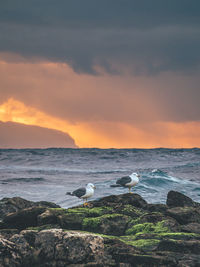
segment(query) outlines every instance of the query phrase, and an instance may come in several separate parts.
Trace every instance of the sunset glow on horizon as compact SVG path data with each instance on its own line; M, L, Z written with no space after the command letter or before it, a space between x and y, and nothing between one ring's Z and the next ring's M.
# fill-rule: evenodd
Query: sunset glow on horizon
M87 123L72 124L66 121L49 115L32 107L28 107L21 102L14 99L10 98L0 106L0 121L5 122L14 122L29 125L33 125L53 129L68 133L75 141L79 148L85 148L95 147L102 148L146 148L165 147L163 144L167 144L166 147L175 148L185 147L186 148L195 147L198 143L200 147L200 123L193 122L181 123L164 123L160 122L152 124L152 127L156 128L157 136L154 131L147 133L144 128L135 128L130 125L121 123L106 123L106 122L86 124ZM112 131L111 127L118 132ZM164 134L165 138L161 138ZM158 135L160 131L161 136Z

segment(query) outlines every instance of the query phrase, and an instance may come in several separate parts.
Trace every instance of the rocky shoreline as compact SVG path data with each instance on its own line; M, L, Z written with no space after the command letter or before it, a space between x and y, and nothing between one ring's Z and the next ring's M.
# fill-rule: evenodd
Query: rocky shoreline
M134 194L113 195L94 201L90 202L88 207L80 206L68 209L64 209L53 203L45 202L32 202L18 197L12 198L5 198L0 201L0 267L9 266L9 267L22 266L41 267L50 266L55 267L66 266L118 266L122 267L137 266L200 266L200 203L195 202L188 197L178 192L171 191L168 193L166 205L162 204L148 204L140 195Z

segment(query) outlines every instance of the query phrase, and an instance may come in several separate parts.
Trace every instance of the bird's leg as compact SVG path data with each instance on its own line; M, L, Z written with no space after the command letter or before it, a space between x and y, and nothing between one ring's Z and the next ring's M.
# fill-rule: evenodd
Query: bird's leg
M129 187L129 193L132 194L134 193L132 192L131 191L131 187Z
M88 205L87 201L87 197L86 199L86 203L85 201L84 206L87 206Z

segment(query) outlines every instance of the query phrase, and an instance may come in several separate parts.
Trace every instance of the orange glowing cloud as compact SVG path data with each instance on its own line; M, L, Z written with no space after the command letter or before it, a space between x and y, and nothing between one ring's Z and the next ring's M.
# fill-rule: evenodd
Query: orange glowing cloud
M28 62L19 57L8 54L0 55L0 121L5 122L9 121L49 128L68 133L75 141L78 147L121 148L185 147L195 147L200 146L200 122L197 121L199 109L198 96L189 92L187 90L191 84L190 77L175 77L168 74L156 77L133 77L129 75L120 76L104 74L96 76L75 73L69 65L49 62L48 61Z
M35 108L24 105L23 103L14 99L10 99L1 105L0 106L0 120L4 122L9 121L21 123L29 125L34 125L59 130L70 134L75 139L76 143L79 147L93 147L108 148L112 147L119 148L131 148L135 147L140 148L167 147L189 147L200 146L200 123L196 122L178 123L169 122L167 123L159 122L143 127L135 127L129 124L103 121L99 122L95 122L74 124L56 117L51 116L40 111Z

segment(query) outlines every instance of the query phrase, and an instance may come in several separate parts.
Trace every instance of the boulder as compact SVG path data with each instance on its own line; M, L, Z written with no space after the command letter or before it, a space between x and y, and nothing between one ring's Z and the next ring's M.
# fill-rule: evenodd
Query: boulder
M130 222L130 217L125 215L119 214L107 214L99 217L93 218L87 218L83 219L83 228L81 229L91 232L100 233L110 235L114 235L119 236L124 234L126 230L129 220Z
M168 239L170 240L162 240L159 244L157 248L158 251L170 251L178 253L187 254L198 254L199 256L200 246L200 241L198 240L187 241L183 240L174 240Z
M0 266L3 267L18 267L22 266L21 264L22 260L21 256L17 248L16 247L15 243L12 242L6 239L0 237Z
M38 232L34 231L23 231L19 234L14 235L9 241L5 239L0 238L0 266L32 266L36 266L40 267L45 266L67 266L71 264L86 264L90 263L94 266L104 266L104 246L103 238L92 234L73 232L66 232L62 230L53 229L51 230L46 230Z
M30 208L26 208L17 212L6 215L3 221L4 227L10 228L21 229L19 230L25 229L32 226L37 226L38 223L37 220L38 215L44 212L47 209L44 207L32 207Z
M172 208L175 207L183 207L188 206L193 207L194 205L194 203L192 199L179 192L175 191L169 191L167 195L167 203L166 201L167 206L172 207Z
M0 201L0 220L1 220L7 215L10 213L18 212L19 211L28 208L41 206L46 207L53 208L57 208L61 207L53 203L44 201L37 202L29 201L19 197L14 197L12 198L4 198L1 200Z
M14 235L14 234L18 234L19 232L19 230L17 229L0 229L0 236L6 239L8 239Z
M165 213L167 209L167 206L164 204L148 204L147 208L148 210L148 211L152 212L156 212Z
M96 201L90 202L94 207L96 207L103 206L116 208L117 207L127 205L131 205L135 207L144 209L147 208L147 203L140 195L136 194L124 194L120 195L112 195L108 196Z
M176 208L171 208L166 211L166 215L175 219L178 223L182 225L192 223L200 223L200 213L199 209L192 207L174 207Z
M65 213L67 214L60 215L58 216L59 224L63 229L78 230L82 230L82 226L83 220L85 217L86 216L82 213Z
M200 234L200 223L191 223L181 226L181 231L186 232Z

